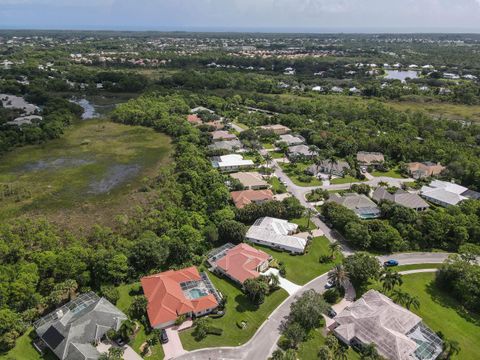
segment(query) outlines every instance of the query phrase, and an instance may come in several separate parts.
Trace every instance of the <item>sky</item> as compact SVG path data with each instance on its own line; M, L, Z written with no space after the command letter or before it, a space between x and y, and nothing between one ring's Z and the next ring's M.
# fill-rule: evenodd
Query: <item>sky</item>
M480 0L0 0L0 28L47 29L95 29L128 30L245 31L328 32L480 32Z

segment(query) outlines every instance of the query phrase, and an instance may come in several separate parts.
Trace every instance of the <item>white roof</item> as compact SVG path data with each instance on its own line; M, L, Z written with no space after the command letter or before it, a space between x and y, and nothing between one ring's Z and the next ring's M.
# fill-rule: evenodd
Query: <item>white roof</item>
M248 238L272 243L291 248L296 249L302 252L304 251L306 244L306 240L299 237L288 235L298 229L298 225L281 219L269 217L264 217L256 220L254 224L248 229L246 236Z
M444 203L451 205L456 205L463 200L468 198L462 195L462 194L466 192L468 188L449 182L442 181L438 180L433 180L429 186L423 186L421 190L421 194L426 197Z
M432 188L440 188L444 189L449 192L451 192L457 194L461 194L468 190L468 188L462 186L454 183L439 180L435 180L431 182L429 186Z
M241 166L253 166L254 162L251 160L244 160L242 155L236 154L229 154L231 155L226 155L218 157L218 160L214 161L213 162L215 167L215 163L220 168L224 167Z

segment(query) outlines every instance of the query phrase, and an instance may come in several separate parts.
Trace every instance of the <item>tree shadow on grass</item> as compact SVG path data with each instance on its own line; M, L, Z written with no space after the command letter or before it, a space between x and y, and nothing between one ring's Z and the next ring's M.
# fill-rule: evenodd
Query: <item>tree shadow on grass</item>
M449 294L437 286L434 280L426 284L426 290L427 294L429 294L433 301L445 308L452 309L461 317L465 320L477 326L480 326L480 315L468 311L459 301L455 299Z
M236 305L235 310L240 313L244 312L249 311L253 312L258 310L260 306L261 305L255 304L244 294L240 294L235 297L235 299Z

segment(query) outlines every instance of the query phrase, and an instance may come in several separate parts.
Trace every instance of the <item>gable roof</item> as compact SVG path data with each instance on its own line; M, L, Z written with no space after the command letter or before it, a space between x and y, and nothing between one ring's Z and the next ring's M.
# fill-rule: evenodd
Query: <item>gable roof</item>
M91 344L102 337L109 329L113 329L118 330L122 321L127 319L127 316L107 300L103 298L99 298L94 292L82 294L75 299L55 311L36 321L34 325L39 336L55 354L60 359L74 360L78 358L87 359L96 359L100 354Z
M428 199L450 205L455 205L464 200L468 198L462 194L467 193L468 188L449 182L442 181L438 180L433 180L429 186L423 186L421 189L421 194Z
M355 338L359 339L364 344L374 343L380 355L387 358L395 360L410 360L418 345L406 335L406 334L421 322L421 318L404 308L394 303L387 297L375 290L370 290L335 317L335 321L338 326L333 331L343 339L348 342Z
M248 279L256 278L260 275L257 269L262 263L270 259L270 255L260 250L258 250L245 243L241 243L234 247L225 251L225 255L213 263L232 278L242 283Z
M236 207L240 209L253 202L269 201L273 199L273 195L272 191L268 189L262 190L247 190L235 191L230 193L233 201Z
M386 187L379 187L372 193L372 198L377 201L386 200L393 202L408 208L415 209L421 209L428 208L429 204L416 194L413 194L400 189L399 189L393 194L389 193Z
M218 303L214 295L210 293L208 295L200 297L196 299L190 299L186 297L180 284L191 281L202 281L201 276L196 267L192 266L181 270L171 270L141 278L141 284L148 302L147 308L147 312L151 326L154 327L164 323L176 320L179 315L186 314L192 312L199 312L207 309L216 307Z

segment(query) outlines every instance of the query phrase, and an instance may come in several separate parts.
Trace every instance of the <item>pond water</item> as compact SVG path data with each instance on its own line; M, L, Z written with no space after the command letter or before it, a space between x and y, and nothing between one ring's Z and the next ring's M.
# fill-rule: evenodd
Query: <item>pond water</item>
M91 182L89 186L90 190L89 193L98 194L107 193L113 189L120 184L132 179L140 172L141 166L137 164L133 164L129 165L125 164L118 164L110 167L104 177L98 181Z
M79 105L84 109L84 111L82 115L82 119L85 120L99 117L99 115L95 108L95 106L88 100L84 98L78 99L75 98L70 100L70 101Z
M36 171L49 170L56 170L71 167L75 167L92 164L95 161L85 159L71 158L57 158L55 159L46 159L28 163L22 166L20 170L28 172Z
M400 80L405 83L406 78L414 79L418 78L418 72L413 70L404 71L402 70L385 70L386 75L384 79Z

